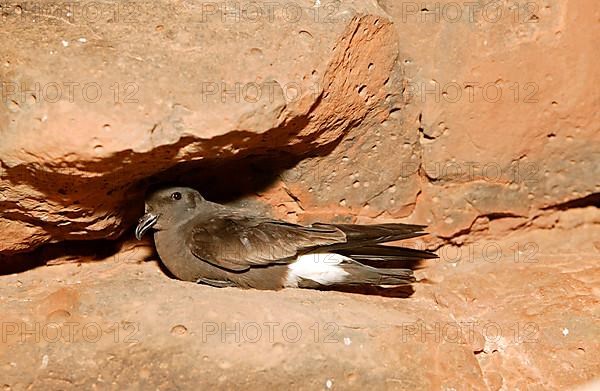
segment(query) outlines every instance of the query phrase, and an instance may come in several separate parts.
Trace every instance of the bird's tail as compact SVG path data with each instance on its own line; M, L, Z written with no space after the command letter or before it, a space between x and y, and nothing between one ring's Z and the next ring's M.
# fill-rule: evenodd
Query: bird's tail
M344 255L336 253L310 253L299 256L296 261L288 265L288 271L285 286L290 287L313 288L336 286L392 286L407 285L416 281L411 269L406 267L398 268L387 268L375 267L364 264Z
M409 248L381 245L369 245L355 248L335 250L335 252L349 258L354 262L347 263L340 266L349 274L343 284L350 285L362 285L391 286L406 285L415 282L415 278L412 269L416 268L422 260L438 258L437 254L427 251Z
M418 267L421 261L439 257L432 252L409 248L383 245L380 243L418 237L426 234L423 230L426 226L395 223L386 224L366 225L340 224L329 225L315 223L316 228L327 227L334 227L344 232L346 236L346 242L323 246L312 252L299 256L296 261L290 264L286 286L309 288L340 286L399 286L408 285L416 281L412 269Z

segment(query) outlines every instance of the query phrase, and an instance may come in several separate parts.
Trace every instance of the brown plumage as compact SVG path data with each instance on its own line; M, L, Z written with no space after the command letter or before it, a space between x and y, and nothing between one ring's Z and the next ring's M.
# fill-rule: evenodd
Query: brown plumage
M177 278L222 287L230 286L261 289L280 289L286 287L304 287L315 288L339 285L405 285L416 281L410 268L386 268L369 266L368 263L405 262L438 257L433 253L419 250L381 245L381 243L417 237L425 234L424 226L394 223L371 225L333 224L316 223L309 226L304 226L254 215L246 210L233 208L207 201L194 189L178 187L160 190L151 194L146 203L145 212L136 229L138 239L149 229L153 228L156 248L163 263Z

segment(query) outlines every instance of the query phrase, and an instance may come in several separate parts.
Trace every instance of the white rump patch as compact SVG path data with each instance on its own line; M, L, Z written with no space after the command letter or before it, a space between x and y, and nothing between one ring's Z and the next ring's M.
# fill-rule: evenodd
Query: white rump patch
M323 285L330 285L344 281L345 277L349 275L340 265L344 260L352 260L342 255L334 253L311 253L299 256L296 261L290 264L287 277L285 283L285 287L298 287L298 282L302 279L306 279L311 280Z

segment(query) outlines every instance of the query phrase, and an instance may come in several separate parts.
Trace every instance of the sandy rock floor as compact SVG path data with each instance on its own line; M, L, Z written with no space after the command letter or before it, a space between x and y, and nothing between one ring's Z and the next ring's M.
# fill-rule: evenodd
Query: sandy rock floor
M29 271L0 277L0 300L2 311L2 342L0 346L1 383L6 389L135 388L175 389L197 387L327 389L426 389L455 390L478 389L562 389L589 381L600 373L600 333L598 225L590 225L568 230L538 230L494 242L477 242L457 248L441 248L442 259L428 262L417 274L423 281L408 298L299 290L267 292L211 288L173 280L162 272L148 247L130 247L103 261L40 267Z

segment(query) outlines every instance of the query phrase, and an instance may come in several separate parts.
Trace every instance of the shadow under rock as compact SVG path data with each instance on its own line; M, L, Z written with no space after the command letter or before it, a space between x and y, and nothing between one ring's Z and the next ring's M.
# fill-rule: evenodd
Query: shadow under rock
M57 243L53 243L42 245L31 252L6 255L0 255L0 275L5 275L24 272L37 267L57 265L68 263L85 263L106 260L110 258L114 258L114 262L130 262L138 257L140 262L159 259L153 244L140 242L139 246L132 246L128 249L124 247L124 243L120 240L103 240L75 241L71 240ZM152 252L147 256L140 258L138 252L141 251L141 246L146 247L152 245Z
M8 255L0 255L0 275L4 275L23 272L38 267L48 265L51 261L52 264L71 263L76 263L85 260L94 261L104 259L115 255L119 252L121 244L117 241L111 240L91 240L89 241L67 241L42 245L31 252Z
M141 181L136 187L144 189L148 192L162 187L177 186L191 187L197 190L208 200L221 203L231 203L263 191L281 179L281 175L305 159L329 154L338 143L335 142L309 154L303 155L297 155L285 152L273 153L266 155L249 155L242 158L221 160L214 159L203 161L192 161L180 163L173 167Z
M393 298L408 298L414 294L415 290L412 285L404 285L400 286L387 288L375 286L334 286L327 288L321 288L322 291L334 291L346 293L365 295L372 296L377 296Z

